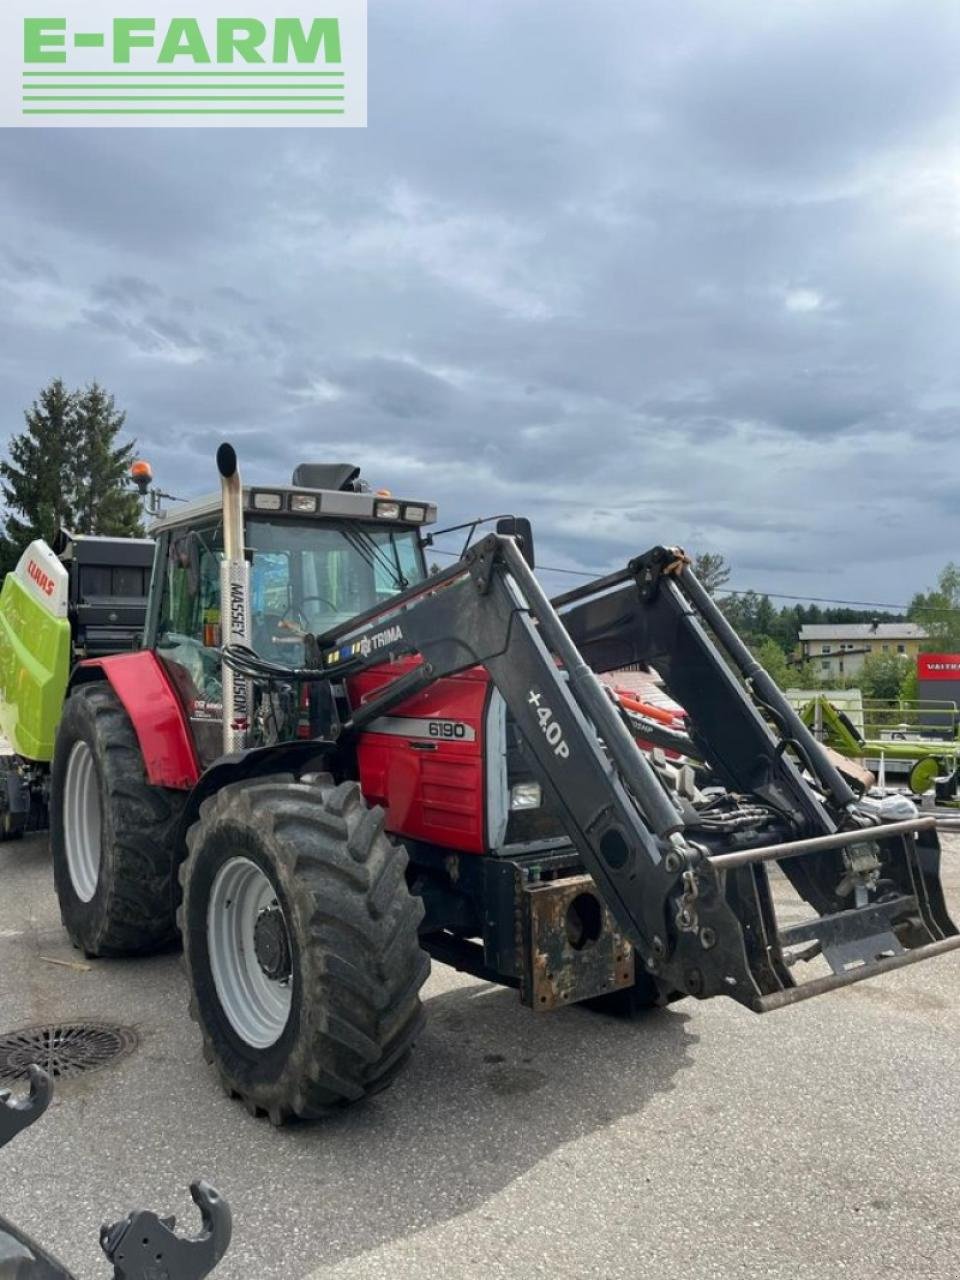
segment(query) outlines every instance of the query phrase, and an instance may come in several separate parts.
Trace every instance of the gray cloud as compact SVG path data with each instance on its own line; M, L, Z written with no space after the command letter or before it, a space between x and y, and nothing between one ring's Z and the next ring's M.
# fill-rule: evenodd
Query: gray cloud
M108 385L165 487L188 494L212 487L215 444L234 437L251 477L283 476L302 458L356 457L376 483L437 500L448 523L511 506L533 516L544 563L605 570L656 540L724 551L739 585L898 602L929 581L956 545L951 449L960 403L955 361L959 15L952 6L873 0L711 4L620 0L408 4L386 0L371 8L370 125L366 131L5 131L0 138L0 406L5 434L19 430L21 410L52 375Z

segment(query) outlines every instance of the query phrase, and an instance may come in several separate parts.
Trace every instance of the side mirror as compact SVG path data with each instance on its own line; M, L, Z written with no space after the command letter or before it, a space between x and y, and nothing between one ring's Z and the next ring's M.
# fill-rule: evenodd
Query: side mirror
M535 569L535 560L534 543L531 524L529 519L522 517L509 516L497 520L496 532L501 535L514 537L517 541L522 555L531 569Z

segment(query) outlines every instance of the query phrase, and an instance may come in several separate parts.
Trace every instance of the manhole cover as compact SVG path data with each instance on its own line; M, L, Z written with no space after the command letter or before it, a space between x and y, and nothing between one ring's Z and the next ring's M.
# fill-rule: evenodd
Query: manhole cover
M91 1023L61 1023L45 1026L28 1027L0 1035L0 1084L28 1078L28 1067L34 1062L43 1068L55 1079L64 1079L96 1071L132 1053L137 1047L138 1037L132 1029L111 1024Z

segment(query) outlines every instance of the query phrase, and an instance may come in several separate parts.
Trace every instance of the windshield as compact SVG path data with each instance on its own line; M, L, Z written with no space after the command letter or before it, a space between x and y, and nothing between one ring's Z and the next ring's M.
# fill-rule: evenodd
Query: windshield
M303 660L303 633L320 633L348 622L351 618L426 577L417 531L351 522L295 522L248 519L245 530L247 550L251 555L251 646L263 657L295 667ZM193 647L214 653L221 645L219 568L223 558L222 524L188 529L172 536L168 552L158 637L159 648Z
M255 628L268 631L321 633L344 623L425 577L417 531L347 523L294 526L287 522L256 521L247 527L247 546L253 553L251 573L251 610ZM264 638L255 638L253 647L265 657L279 655L264 651ZM267 641L267 650L277 646Z

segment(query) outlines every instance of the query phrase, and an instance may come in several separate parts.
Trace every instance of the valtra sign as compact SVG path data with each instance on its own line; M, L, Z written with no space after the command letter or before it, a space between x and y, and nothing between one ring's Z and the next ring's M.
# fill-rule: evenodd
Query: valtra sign
M960 680L960 654L927 653L918 655L917 662L917 674L919 680L936 680L945 681Z

